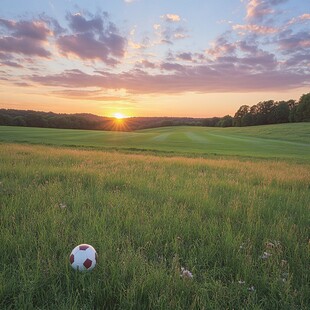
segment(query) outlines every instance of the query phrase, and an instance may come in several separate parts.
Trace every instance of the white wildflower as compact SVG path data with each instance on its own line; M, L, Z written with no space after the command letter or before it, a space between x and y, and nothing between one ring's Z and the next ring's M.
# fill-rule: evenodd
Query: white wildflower
M192 279L193 278L193 274L188 270L183 267L181 267L181 272L180 277L184 278L188 278Z
M59 206L61 209L65 209L67 207L66 204L62 203L60 203Z
M263 259L267 259L271 256L273 255L267 252L264 252L262 256L260 257Z
M245 281L239 280L238 283L241 284L245 284Z
M251 292L255 291L255 287L253 286L250 287L246 290L251 291L253 291Z

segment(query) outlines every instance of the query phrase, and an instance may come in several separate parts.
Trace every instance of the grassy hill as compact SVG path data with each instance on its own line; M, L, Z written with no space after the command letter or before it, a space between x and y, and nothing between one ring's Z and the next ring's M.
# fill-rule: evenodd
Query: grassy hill
M46 144L62 146L88 147L100 149L110 149L128 151L146 151L178 154L199 155L227 155L252 157L279 158L310 159L310 123L297 123L293 124L268 125L252 127L234 128L183 127L167 127L129 132L114 132L59 129L35 128L14 127L0 126L0 142L18 142L38 144Z

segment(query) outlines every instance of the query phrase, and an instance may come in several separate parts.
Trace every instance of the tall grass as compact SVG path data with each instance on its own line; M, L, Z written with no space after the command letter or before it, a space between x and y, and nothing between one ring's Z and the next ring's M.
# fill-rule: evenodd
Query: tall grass
M0 309L310 309L309 294L309 217L310 197L309 193L310 173L308 164L269 160L207 159L175 157L171 158L36 146L2 144L0 148ZM69 265L69 253L79 243L90 243L98 250L99 260L97 267L89 274L76 273ZM181 267L191 270L193 279L180 277Z

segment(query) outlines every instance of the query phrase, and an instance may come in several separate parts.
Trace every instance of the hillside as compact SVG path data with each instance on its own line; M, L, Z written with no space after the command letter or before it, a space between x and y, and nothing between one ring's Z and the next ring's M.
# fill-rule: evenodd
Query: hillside
M5 142L19 142L37 144L45 144L63 146L83 147L110 150L137 151L146 151L177 154L198 155L219 155L282 158L310 159L310 123L296 123L294 124L285 124L261 126L241 128L227 128L181 127L167 127L129 132L117 132L59 129L37 128L28 128L0 126L0 141Z

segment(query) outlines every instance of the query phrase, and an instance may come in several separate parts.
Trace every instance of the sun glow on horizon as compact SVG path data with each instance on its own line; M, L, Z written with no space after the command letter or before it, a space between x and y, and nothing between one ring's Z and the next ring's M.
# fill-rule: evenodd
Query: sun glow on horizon
M119 120L126 118L128 117L121 113L116 112L118 113L113 113L113 117Z

